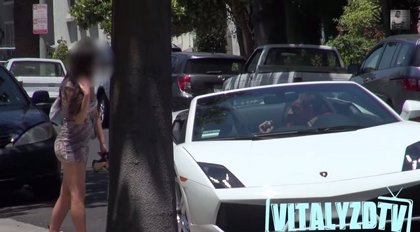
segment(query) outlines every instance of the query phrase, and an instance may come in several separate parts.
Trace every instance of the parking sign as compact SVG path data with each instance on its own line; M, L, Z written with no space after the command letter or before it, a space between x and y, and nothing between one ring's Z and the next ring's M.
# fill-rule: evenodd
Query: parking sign
M47 4L33 4L33 34L47 34L48 32L48 8Z

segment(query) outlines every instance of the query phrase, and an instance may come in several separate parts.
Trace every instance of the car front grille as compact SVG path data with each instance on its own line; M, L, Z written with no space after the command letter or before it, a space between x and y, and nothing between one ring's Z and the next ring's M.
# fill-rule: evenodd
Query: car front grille
M11 137L9 136L0 136L0 148L4 148L6 145L10 143Z
M242 204L222 203L219 209L217 218L216 225L225 232L262 232L266 229L264 227L265 219L265 206L261 205L248 205ZM410 199L413 200L413 207L411 227L412 227L411 231L420 231L420 184L402 190L398 196L398 198ZM339 225L338 218L333 218L333 224ZM390 225L388 220L386 227L386 231L391 231ZM347 230L340 230L336 229L335 231L346 232L355 230L350 230L347 226ZM378 199L374 198L366 201L371 201L378 204ZM273 224L271 220L269 231L274 231ZM345 219L347 223L351 220L349 217ZM383 196L391 197L391 194L387 194ZM298 228L298 223L294 225ZM323 231L322 229L317 231Z
M264 231L265 221L265 206L257 205L231 204L226 203L222 203L219 209L216 225L224 231L227 232L260 232ZM273 231L273 228L270 228L270 231Z

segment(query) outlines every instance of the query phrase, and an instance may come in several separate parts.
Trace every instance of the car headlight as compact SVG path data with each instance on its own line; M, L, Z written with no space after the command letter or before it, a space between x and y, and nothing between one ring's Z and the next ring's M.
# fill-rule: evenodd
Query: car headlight
M404 159L403 166L402 170L405 171L415 170L420 169L420 142L417 142L407 147L406 150Z
M207 176L213 185L216 189L227 188L236 188L245 187L239 180L236 176L235 176L225 167L221 165L205 163L198 163L201 168Z
M40 142L47 140L53 137L54 135L54 129L51 123L50 122L46 122L35 126L31 128L25 132L19 137L18 137L14 143L14 146L18 146Z

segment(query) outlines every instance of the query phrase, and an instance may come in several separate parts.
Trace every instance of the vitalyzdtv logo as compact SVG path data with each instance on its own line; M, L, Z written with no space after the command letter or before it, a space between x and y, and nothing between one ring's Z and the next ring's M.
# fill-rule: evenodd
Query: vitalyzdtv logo
M265 232L270 232L270 224L273 227L275 232L290 231L314 231L335 230L337 231L344 230L390 232L411 232L411 223L413 207L413 201L410 199L399 198L394 195L390 197L379 196L377 202L370 201L336 202L312 203L271 203L270 199L266 200L265 225ZM333 215L336 215L335 219L333 223Z

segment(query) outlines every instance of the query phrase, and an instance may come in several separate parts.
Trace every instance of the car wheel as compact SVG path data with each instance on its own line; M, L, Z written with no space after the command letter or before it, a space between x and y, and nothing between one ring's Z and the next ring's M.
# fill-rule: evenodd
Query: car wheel
M56 200L58 197L60 193L61 187L61 179L59 175L58 175L54 177L50 177L47 179L41 179L31 185L34 194L38 199L47 200Z
M186 206L187 208L184 197L182 194L180 187L178 183L176 183L176 208L177 216L178 232L190 232Z
M103 93L99 95L98 100L98 108L99 116L102 121L102 127L104 128L108 128L109 126L109 101L104 93Z

